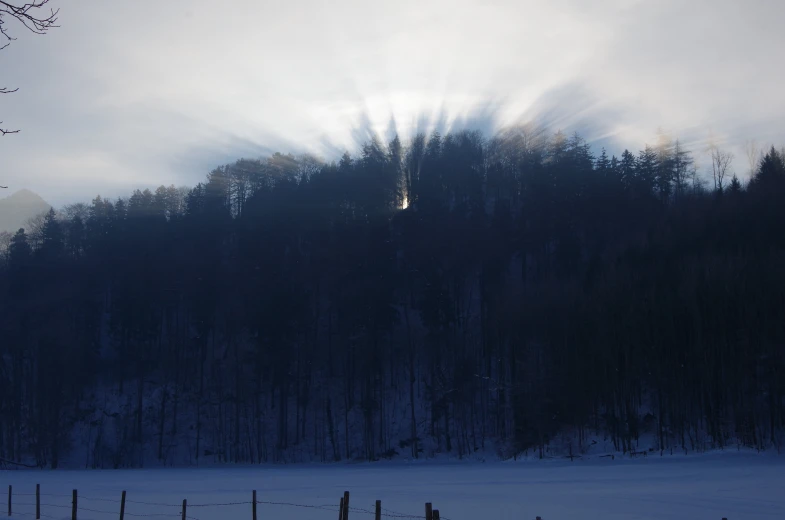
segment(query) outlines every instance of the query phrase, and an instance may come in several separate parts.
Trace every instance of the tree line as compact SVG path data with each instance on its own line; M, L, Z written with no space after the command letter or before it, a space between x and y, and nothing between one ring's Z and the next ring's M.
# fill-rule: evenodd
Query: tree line
M114 201L102 198L49 212L34 229L20 229L10 240L0 270L0 459L5 462L50 466L125 467L157 463L330 461L493 453L503 457L581 455L598 443L618 452L686 452L738 446L780 450L785 422L785 159L774 147L756 161L748 184L726 177L730 160L712 161L714 187L705 187L689 150L665 137L637 153L595 154L582 138L524 126L486 137L477 132L417 135L407 143L372 138L357 153L328 164L313 157L280 154L218 167L193 189L157 188Z

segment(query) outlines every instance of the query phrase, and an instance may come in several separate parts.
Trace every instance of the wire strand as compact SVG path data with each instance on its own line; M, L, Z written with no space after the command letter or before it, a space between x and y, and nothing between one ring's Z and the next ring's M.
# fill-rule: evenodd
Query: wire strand
M182 503L151 502L127 499L125 504L130 504L178 509L178 513L136 513L127 511L123 514L129 517L146 518L182 518ZM256 500L257 505L279 506L320 510L335 512L339 509L337 505L329 504L314 505L272 501ZM254 501L237 501L233 502L200 503L187 504L187 508L234 507L232 506L252 505ZM414 515L388 509L383 507L380 514L384 518L407 519L421 519L422 515L418 514ZM101 497L77 496L84 501L92 501L121 505L122 500ZM119 511L112 511L79 506L77 510L105 515L117 515ZM374 510L357 507L350 507L349 511L357 514L375 516L375 504ZM67 505L48 503L40 503L40 507L48 507L66 509L73 508L72 504ZM73 495L42 493L38 496L70 498ZM36 507L35 503L17 502L14 506L27 507ZM26 497L35 496L35 493L16 493L16 495ZM35 516L32 514L16 512L12 515L21 516ZM199 520L195 517L186 516L186 520ZM49 515L41 514L41 518L55 518ZM450 520L449 516L441 516L441 520Z

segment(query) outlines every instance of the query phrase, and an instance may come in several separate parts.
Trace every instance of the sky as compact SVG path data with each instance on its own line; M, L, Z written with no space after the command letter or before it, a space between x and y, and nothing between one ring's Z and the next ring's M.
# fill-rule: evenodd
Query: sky
M34 190L54 205L129 194L134 188L197 184L213 168L242 157L257 158L275 151L314 153L329 160L373 131L386 136L393 127L404 137L417 130L471 127L489 131L519 122L534 121L568 132L578 131L598 148L639 150L661 130L688 143L705 169L709 163L702 155L710 138L737 155L732 169L744 178L750 169L742 146L750 139L764 146L783 144L785 70L780 52L785 48L785 3L780 0L463 0L402 0L391 2L350 0L234 1L182 0L154 1L52 0L51 6L60 8L59 27L44 36L34 36L9 20L6 27L17 40L0 53L0 86L20 89L16 94L0 96L0 121L21 133L0 137L0 184Z

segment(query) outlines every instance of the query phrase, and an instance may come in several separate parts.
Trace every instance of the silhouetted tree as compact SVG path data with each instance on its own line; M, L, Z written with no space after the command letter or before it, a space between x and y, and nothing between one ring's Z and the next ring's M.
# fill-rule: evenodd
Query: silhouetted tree
M725 179L731 164L735 156L730 152L722 150L713 144L710 150L711 154L712 168L712 175L714 182L714 186L715 190L722 192L724 188Z

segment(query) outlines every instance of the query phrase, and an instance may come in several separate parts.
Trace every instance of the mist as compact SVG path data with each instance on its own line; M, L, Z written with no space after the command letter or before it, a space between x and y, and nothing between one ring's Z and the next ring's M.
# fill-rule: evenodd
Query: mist
M2 55L3 76L21 90L0 100L4 121L23 131L0 142L4 183L32 189L56 205L101 193L113 196L157 184L193 185L214 167L240 157L261 157L274 150L314 153L328 159L355 146L370 130L384 136L392 119L402 137L441 127L472 126L491 132L522 121L534 121L565 132L579 131L590 143L618 151L655 140L658 129L684 141L700 157L710 138L742 156L743 141L755 137L763 146L780 143L777 127L785 115L785 102L779 92L785 73L777 64L785 37L776 24L785 16L785 6L762 0L747 2L697 0L686 5L675 1L604 0L588 6L576 0L549 2L398 2L380 7L352 1L264 5L245 0L224 11L210 1L169 1L153 10L88 0L70 5L60 13L60 28L42 39L23 33Z

